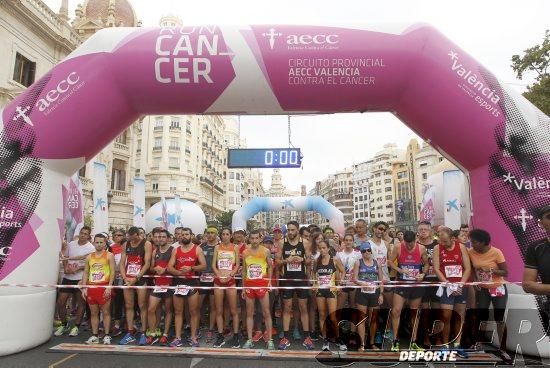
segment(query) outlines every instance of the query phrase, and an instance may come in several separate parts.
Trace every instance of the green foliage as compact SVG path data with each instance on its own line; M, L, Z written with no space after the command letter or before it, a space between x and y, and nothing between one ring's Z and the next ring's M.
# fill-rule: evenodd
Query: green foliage
M84 225L89 227L93 229L93 215L85 215L84 218Z
M220 227L231 227L232 219L233 215L235 211L231 210L229 211L227 211L220 214L216 217L217 222L222 226Z
M525 50L523 56L517 55L512 55L512 67L518 78L521 80L526 72L535 72L537 75L533 84L527 87L527 91L523 95L543 112L547 115L550 115L550 77L549 73L550 61L550 30L547 30L542 43Z

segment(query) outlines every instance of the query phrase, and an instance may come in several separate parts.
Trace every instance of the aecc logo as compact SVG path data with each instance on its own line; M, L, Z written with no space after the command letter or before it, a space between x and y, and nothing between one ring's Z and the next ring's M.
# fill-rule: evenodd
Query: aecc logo
M311 45L315 45L319 46L324 45L333 45L338 44L339 40L339 35L335 34L317 34L313 35L309 34L291 34L286 36L286 44L290 46L294 45L301 45L306 46ZM269 41L270 47L272 50L275 45L275 41L277 37L283 36L283 33L277 32L274 28L270 28L268 32L262 34L262 36L267 37Z

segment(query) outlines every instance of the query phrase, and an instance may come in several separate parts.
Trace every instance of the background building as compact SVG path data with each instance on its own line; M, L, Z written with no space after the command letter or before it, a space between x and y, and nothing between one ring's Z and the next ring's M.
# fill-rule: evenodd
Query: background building
M265 191L265 196L270 197L293 197L300 196L300 192L289 190L282 184L282 177L279 169L274 169L272 175L270 188ZM275 226L281 226L292 220L300 221L299 212L293 211L288 212L269 212L265 213L265 224L267 228L272 228Z

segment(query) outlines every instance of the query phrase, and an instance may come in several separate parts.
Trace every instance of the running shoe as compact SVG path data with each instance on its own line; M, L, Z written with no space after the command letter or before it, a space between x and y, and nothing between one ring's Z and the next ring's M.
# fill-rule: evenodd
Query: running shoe
M262 336L264 341L267 343L270 340L268 335L268 331L266 331L268 330L264 331L263 336ZM274 333L273 329L274 330L272 327L272 333L271 337L272 336L276 335L276 329Z
M153 340L154 342L154 337L152 336L147 336L146 339L146 345L152 345L154 344Z
M329 341L325 340L323 342L322 351L330 351L330 345Z
M238 349L239 347L240 349L240 335L238 334L234 334L232 340L232 344L231 342L232 348Z
M468 352L464 349L459 346L461 345L455 345L453 348L457 353L458 356L463 359L468 359L469 357L469 356Z
M315 346L313 342L309 336L305 338L303 342L303 346L306 347L307 350L312 350L316 347Z
M68 326L62 325L57 328L54 333L54 336L61 336L66 332L68 331Z
M409 346L409 350L422 351L426 350L420 346L415 342L411 342Z
M339 346L339 350L342 351L346 351L348 350L346 345L342 343L340 343Z
M198 339L191 339L191 341L189 343L191 347L196 348L200 347L200 345L198 341Z
M284 336L284 331L281 330L279 333L279 339L282 339Z
M64 324L60 321L62 320L54 320L54 325L53 323L54 328L57 328L63 325Z
M299 330L300 329L295 328L293 332L293 338L295 341L299 341L302 340L302 336Z
M214 339L214 331L210 330L208 330L206 336L206 343L211 343Z
M214 341L213 347L218 348L223 347L221 346L225 345L225 342L223 334L219 333L216 338L215 343Z
M376 331L375 338L375 344L382 344L383 341L382 336L380 332L381 331Z
M391 351L396 352L400 351L400 345L399 341L395 341L392 343L391 350Z
M250 349L254 347L254 343L253 343L252 339L247 339L247 340L243 346L243 349Z
M112 339L110 335L105 335L103 338L103 344L106 345L110 345L112 343Z
M97 336L92 335L85 343L89 345L94 344L99 344L100 340Z
M144 333L143 331L140 335L138 342L138 345L141 346L145 346L147 343L147 339L145 331Z
M162 346L169 346L169 344L167 336L163 335L164 336L160 337L159 341L159 345Z
M358 347L357 351L360 352L365 352L365 347L362 345Z
M79 327L75 326L70 330L69 335L69 336L74 337L78 336L79 332Z
M119 345L127 345L136 341L134 334L133 334L129 332L119 341Z
M273 340L274 339L269 339L267 343L267 349L270 350L275 350L275 346Z
M159 338L162 336L162 333L160 328L157 328L155 331L155 336Z
M287 338L285 337L283 337L280 341L278 347L279 350L286 350L291 345Z
M260 341L263 337L263 333L260 331L256 331L253 336L252 340L256 343Z
M116 337L122 334L122 330L119 325L115 325L111 335L114 337Z
M183 346L183 344L180 338L174 338L170 344L170 347L179 347Z
M318 341L320 337L319 338L319 333L316 331L314 331L310 334L311 340L316 341Z

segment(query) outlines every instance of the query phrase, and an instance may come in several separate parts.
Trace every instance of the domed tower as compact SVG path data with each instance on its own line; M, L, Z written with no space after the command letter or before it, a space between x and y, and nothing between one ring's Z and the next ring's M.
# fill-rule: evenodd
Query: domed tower
M141 25L129 0L86 0L83 5L79 4L75 12L76 17L73 22L73 27L85 40L96 32L101 29L109 27L135 27Z
M178 17L174 15L169 14L161 17L159 24L162 27L181 27L184 25L183 24L182 20Z

